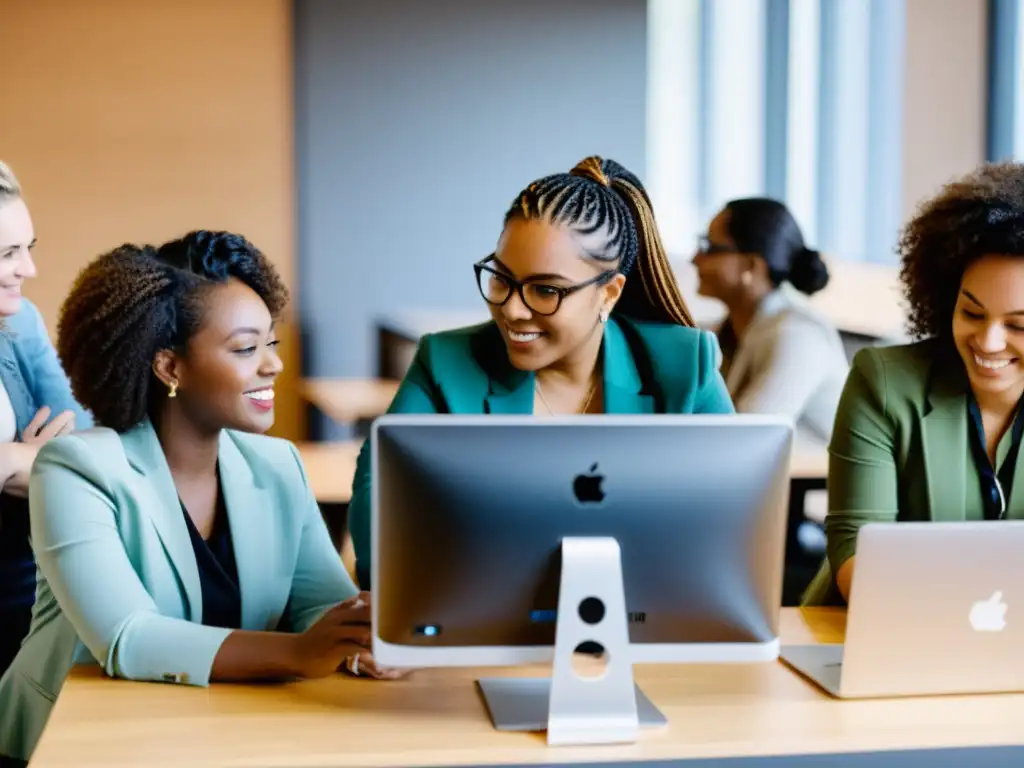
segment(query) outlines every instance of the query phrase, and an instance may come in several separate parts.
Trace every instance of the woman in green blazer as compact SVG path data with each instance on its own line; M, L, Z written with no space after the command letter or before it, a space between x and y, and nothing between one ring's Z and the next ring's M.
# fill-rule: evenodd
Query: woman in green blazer
M369 604L347 575L333 546L292 444L261 435L274 423L273 386L280 369L273 322L288 296L271 264L242 237L225 233L198 232L155 249L124 246L94 261L79 277L61 312L58 349L76 395L103 427L52 440L39 451L29 483L30 528L40 574L29 633L0 685L0 756L21 761L29 759L72 664L98 664L112 677L203 686L211 681L326 676L350 659L350 671L390 677L369 656Z
M856 356L840 402L830 448L829 511L826 521L828 561L804 597L807 604L840 603L849 595L859 527L870 521L949 521L1024 518L1024 480L1019 448L1024 422L1018 411L1024 389L1024 165L989 165L952 184L922 207L901 238L902 280L912 333L922 341L905 346L865 349Z
M733 407L719 370L720 353L713 334L696 329L681 296L658 233L650 201L639 179L614 161L589 156L569 172L538 179L517 195L505 217L504 228L494 253L474 266L481 295L490 307L493 320L484 325L425 336L390 408L391 413L530 414L541 416L587 413L733 413ZM370 588L370 457L365 447L358 460L349 515L360 585Z

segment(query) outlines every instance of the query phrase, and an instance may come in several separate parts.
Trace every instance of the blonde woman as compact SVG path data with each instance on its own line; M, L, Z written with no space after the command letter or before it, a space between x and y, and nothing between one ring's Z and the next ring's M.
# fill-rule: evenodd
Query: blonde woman
M27 489L29 473L38 448L52 437L89 425L90 419L76 403L37 308L21 296L23 282L37 274L32 252L36 241L32 220L18 181L8 166L0 161L0 673L8 667L28 630L36 583L35 565L28 539Z

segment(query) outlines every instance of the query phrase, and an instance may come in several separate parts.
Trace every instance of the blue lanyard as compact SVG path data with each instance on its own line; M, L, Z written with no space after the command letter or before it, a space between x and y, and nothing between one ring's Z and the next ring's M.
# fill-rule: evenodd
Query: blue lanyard
M1014 414L1014 420L1011 433L1011 447L997 472L988 457L985 441L984 428L980 410L974 397L968 392L969 434L972 452L979 477L984 505L984 515L986 520L996 520L1003 519L1007 512L1021 440L1024 435L1024 418L1018 412L1020 408L1019 402Z

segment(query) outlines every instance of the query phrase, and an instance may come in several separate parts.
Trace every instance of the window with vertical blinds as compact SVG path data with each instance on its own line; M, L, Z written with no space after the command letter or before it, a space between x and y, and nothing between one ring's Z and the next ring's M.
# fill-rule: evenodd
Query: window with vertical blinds
M906 11L905 0L649 0L648 180L669 250L678 255L688 254L709 218L730 198L765 195L783 200L793 211L809 242L834 257L892 264L900 224L902 115Z
M1024 43L1024 17L1020 0L989 0L989 54L988 71L989 75L987 157L990 161L1016 160L1024 161Z

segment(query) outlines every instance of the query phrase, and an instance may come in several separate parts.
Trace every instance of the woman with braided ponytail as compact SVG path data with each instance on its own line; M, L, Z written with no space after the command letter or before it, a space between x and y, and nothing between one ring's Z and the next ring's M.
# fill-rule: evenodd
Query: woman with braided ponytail
M199 231L156 248L126 245L96 259L80 274L62 308L57 346L75 394L102 428L56 438L39 450L29 483L31 534L41 576L30 632L0 686L0 756L28 760L72 664L98 664L111 677L206 686L212 681L327 676L346 664L350 672L377 677L394 676L376 666L369 652L369 603L344 570L313 498L294 445L262 435L273 423L273 386L282 366L276 352L275 320L286 304L287 292L269 261L244 238L228 233Z
M479 289L494 318L486 324L423 337L413 362L391 406L392 413L535 414L540 417L559 414L730 413L734 410L718 368L719 350L713 334L696 329L671 270L646 191L638 178L614 161L589 156L567 173L546 176L528 185L511 203L495 252L474 265ZM370 588L370 468L368 451L364 450L358 461L349 516L360 585Z

